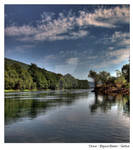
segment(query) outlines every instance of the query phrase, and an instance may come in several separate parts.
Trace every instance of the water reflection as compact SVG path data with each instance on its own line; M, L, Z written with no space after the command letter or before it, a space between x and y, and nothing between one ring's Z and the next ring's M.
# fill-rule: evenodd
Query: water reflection
M65 90L63 91L46 91L13 93L9 93L5 94L5 142L9 142L13 143L20 142L26 143L27 142L45 142L47 143L52 142L79 143L124 143L129 142L129 130L130 126L129 121L129 98L121 95L109 96L103 95L105 96L94 94L87 90Z
M72 91L68 90L70 91L64 90L66 91L50 91L46 93L45 92L41 92L21 93L18 97L18 93L16 93L9 95L9 92L5 97L5 124L8 124L16 121L24 117L27 117L31 119L35 118L41 113L46 114L44 113L52 107L56 107L64 105L71 105L73 102L81 97L88 97L88 91L84 90L84 92L71 90Z
M96 112L100 107L101 111L103 111L105 113L112 109L112 106L116 106L117 108L118 109L122 111L126 114L129 115L130 108L129 101L129 96L124 96L119 94L117 95L112 96L106 95L98 95L96 92L95 95L95 100L93 104L88 106L90 107L89 108L92 113L96 113Z

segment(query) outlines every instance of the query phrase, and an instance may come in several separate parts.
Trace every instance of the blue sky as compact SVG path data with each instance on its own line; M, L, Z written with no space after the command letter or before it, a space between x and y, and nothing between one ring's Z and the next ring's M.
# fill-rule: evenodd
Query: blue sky
M130 41L130 32L129 34L130 26L130 13L128 5L5 5L5 57L20 61L29 64L34 63L41 67L53 72L60 73L64 74L69 73L77 78L82 79L88 79L87 76L90 69L92 69L96 71L100 71L104 70L109 72L113 75L115 74L115 70L121 68L123 64L129 63Z

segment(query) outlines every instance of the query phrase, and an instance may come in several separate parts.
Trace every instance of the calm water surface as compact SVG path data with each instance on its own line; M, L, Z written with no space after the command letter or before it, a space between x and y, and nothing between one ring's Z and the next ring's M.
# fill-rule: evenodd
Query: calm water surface
M54 142L60 143L64 142L73 143L128 143L129 141L130 123L129 112L128 97L123 97L120 95L114 96L102 96L92 93L88 90L66 90L62 91L58 90L56 91L47 91L29 92L7 93L5 95L5 142L11 142L15 143L22 142L39 142L50 143L48 142L56 143Z

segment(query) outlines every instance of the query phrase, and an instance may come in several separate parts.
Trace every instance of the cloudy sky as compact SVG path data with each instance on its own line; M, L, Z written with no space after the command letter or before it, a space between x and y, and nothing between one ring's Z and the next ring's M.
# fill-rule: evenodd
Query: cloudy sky
M120 69L123 64L129 63L130 41L130 35L129 31L130 19L130 11L128 5L5 5L5 57L20 61L29 64L34 63L41 67L53 72L60 73L64 74L69 73L77 78L82 79L87 79L87 76L90 69L97 71L103 71L101 70L109 71L113 75L116 69Z

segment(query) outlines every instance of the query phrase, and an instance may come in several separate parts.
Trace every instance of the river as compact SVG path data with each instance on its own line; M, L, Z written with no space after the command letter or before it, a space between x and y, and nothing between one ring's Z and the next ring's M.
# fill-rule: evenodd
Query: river
M128 101L128 97L124 97L120 95L114 96L97 95L89 90L58 90L53 91L49 91L22 92L5 93L5 142L10 143L130 143L130 117Z

